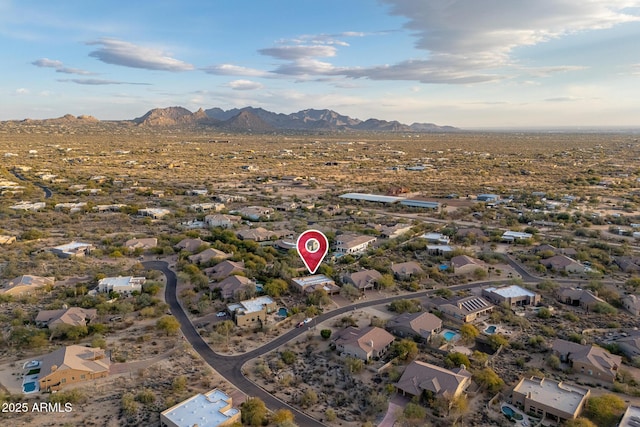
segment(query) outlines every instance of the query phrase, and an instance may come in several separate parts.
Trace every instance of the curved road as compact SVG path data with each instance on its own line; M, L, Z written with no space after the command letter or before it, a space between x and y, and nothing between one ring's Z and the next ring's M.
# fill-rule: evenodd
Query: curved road
M261 347L240 355L226 356L215 353L202 338L195 328L179 303L176 292L177 278L175 272L169 269L167 263L163 261L147 261L142 263L146 269L161 271L166 277L165 299L170 308L173 315L180 323L182 332L186 339L207 363L232 384L249 396L258 397L272 410L287 409L293 413L297 424L303 427L324 427L324 424L282 401L275 397L247 379L242 372L242 366L248 361L275 349L307 331L305 328L296 328L282 335ZM426 290L410 294L402 294L382 299L365 301L336 309L315 318L316 324L331 318L357 309L384 304L401 299L425 297L435 290ZM449 288L455 290L462 290L494 283L493 281L450 286Z

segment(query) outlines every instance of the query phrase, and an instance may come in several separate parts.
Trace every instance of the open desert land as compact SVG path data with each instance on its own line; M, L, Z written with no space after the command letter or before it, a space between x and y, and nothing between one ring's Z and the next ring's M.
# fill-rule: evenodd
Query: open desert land
M632 336L639 311L630 305L640 283L640 266L636 228L640 221L640 148L637 135L621 133L383 133L330 132L269 134L229 133L203 128L146 128L117 121L77 125L25 121L0 123L0 305L0 382L3 402L73 402L72 413L11 413L15 425L160 425L159 413L193 394L219 388L229 393L239 408L247 397L196 352L179 327L187 321L216 353L235 358L252 351L256 356L234 369L285 404L297 419L299 410L329 426L383 425L390 419L401 425L514 425L490 401L507 401L519 379L539 375L591 388L591 398L612 395L628 404L640 397L640 361L615 340ZM430 311L442 319L442 329L459 335L453 343L438 332L427 340L396 339L383 354L364 364L340 354L333 339L350 325L383 327L401 313ZM108 377L65 386L57 393L23 393L23 364L72 344L104 350L111 363ZM451 398L425 393L412 400L404 397L395 386L413 360L453 369L463 363L473 378L462 397ZM483 287L514 285L539 295L538 307L514 307L498 304L468 328L439 309L441 302L483 296ZM291 242L309 227L325 232L332 247L319 272L335 282L337 291L298 292L292 280L307 273ZM583 345L596 344L622 358L613 382L603 381L575 371L550 348L557 338ZM287 313L270 313L250 325L240 325L233 304L259 296L268 296ZM88 324L47 328L35 319L42 310L65 310L71 306L95 311ZM435 209L340 197L350 192L434 202ZM142 277L144 284L132 292L100 291L104 278ZM335 255L337 241L350 234L375 238L363 251ZM557 295L570 287L587 292L598 300L595 306L569 305ZM13 282L24 275L48 279L35 289L7 292ZM88 245L86 253L61 256L55 248L75 241ZM148 267L162 260L178 278L175 290L169 289L166 275ZM291 331L300 331L291 341L263 353L260 349ZM418 265L419 271L406 278L392 268L407 261ZM348 277L364 270L379 273L362 287ZM175 293L186 316L182 319L170 306L164 292ZM452 259L463 255L476 261L476 268L456 267ZM210 225L216 214L236 217L226 227ZM572 269L546 261L561 255L574 261ZM428 235L438 234L446 243L433 249ZM264 423L287 426L273 414ZM506 231L522 233L522 238L504 239ZM392 226L406 229L398 235L386 235ZM134 239L155 239L153 243L135 245ZM582 415L600 421L592 408ZM497 196L483 201L480 195Z

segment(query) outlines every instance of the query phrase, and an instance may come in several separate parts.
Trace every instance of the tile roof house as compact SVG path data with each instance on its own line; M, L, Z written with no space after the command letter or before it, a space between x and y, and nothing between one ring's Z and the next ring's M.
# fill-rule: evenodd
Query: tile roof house
M126 241L124 246L130 249L144 249L142 250L151 249L157 247L158 242L157 238L139 238L137 239L131 239Z
M35 319L36 324L42 327L46 326L50 329L58 325L82 326L86 326L89 322L97 317L97 309L86 309L78 307L71 307L67 309L53 310L40 310Z
M204 394L200 393L163 411L160 417L162 427L191 427L195 426L208 427L224 427L241 423L241 412L233 406L232 398L228 395L220 390L214 389Z
M97 348L88 348L84 346L76 345L63 347L53 352L43 356L41 360L39 383L41 391L57 391L68 385L95 379L107 377L109 375L110 361L104 350Z
M569 305L582 307L586 310L592 310L596 304L607 303L589 290L578 289L571 287L568 288L561 288L556 291L556 295L559 302Z
M541 418L544 422L548 420L552 421L558 424L578 417L582 411L586 402L590 395L590 390L570 384L564 382L560 382L545 378L533 377L529 378L523 378L514 388L511 394L511 400L514 405L528 413L532 413Z
M335 251L340 253L351 254L360 254L365 252L377 239L375 237L363 235L342 234L335 237Z
M555 256L548 258L540 260L540 264L544 265L547 269L557 271L562 271L568 273L581 273L585 272L585 268L582 264L577 261L572 259L565 255L555 255Z
M412 261L407 262L397 263L391 263L391 269L394 275L397 279L404 280L408 279L415 275L418 275L424 273L424 271L418 262Z
M442 327L442 320L433 314L428 312L421 312L417 313L403 313L387 321L386 325L386 329L393 334L400 337L413 337L420 340L429 341L433 336L441 331Z
M261 242L265 241L274 240L280 237L279 233L266 229L262 227L255 228L238 230L236 234L239 239L245 240L249 240L257 242Z
M176 244L176 248L187 251L193 253L197 251L201 246L209 246L209 243L206 242L199 238L185 238Z
M346 284L351 284L355 286L358 290L364 291L368 289L373 289L378 280L382 279L382 275L376 270L370 269L372 270L364 270L349 274L344 275L342 281Z
M470 323L479 321L490 314L496 307L483 297L475 296L468 296L450 300L439 298L435 298L430 301L430 305L442 313L447 317L459 323Z
M211 215L207 215L204 219L205 223L208 227L213 227L232 228L234 225L238 224L243 220L240 216L221 214L215 214Z
M393 335L381 328L373 326L371 326L361 329L354 327L348 327L337 332L332 340L338 351L344 356L351 356L366 361L373 358L379 358L387 351L394 339Z
M235 298L238 293L245 287L250 287L255 289L255 282L247 277L235 275L232 275L217 283L210 284L210 289L220 289L222 298L230 300Z
M634 256L621 256L619 257L615 257L614 260L621 270L626 273L635 273L640 272L640 257Z
M294 288L303 293L311 293L318 289L324 289L329 295L339 293L340 287L336 284L334 280L327 276L322 274L317 274L315 275L293 278L291 280Z
M47 286L53 286L55 282L54 277L46 277L27 275L22 275L10 280L10 281L0 288L0 294L11 295L19 295L33 292L37 289Z
M222 251L218 250L214 248L208 248L201 252L188 257L189 262L197 264L206 263L212 260L221 259L219 260L230 258L233 254L228 254Z
M481 269L487 271L487 265L482 261L478 259L470 257L466 255L460 255L458 256L452 257L450 261L455 273L460 275L467 274L473 274L477 269Z
M552 351L559 356L560 360L570 364L574 372L593 377L605 382L614 383L617 373L622 361L621 356L613 355L603 348L592 345L584 345L560 339L555 339L552 345Z
M425 392L432 394L434 396L442 396L448 398L454 398L460 395L468 388L471 383L472 374L466 370L464 366L451 370L436 366L425 362L417 361L413 361L405 370L400 379L395 385L398 390L404 395L416 396L420 396Z
M234 274L244 272L245 268L244 261L238 262L227 260L221 262L210 268L205 269L204 272L210 277L215 280L221 280Z

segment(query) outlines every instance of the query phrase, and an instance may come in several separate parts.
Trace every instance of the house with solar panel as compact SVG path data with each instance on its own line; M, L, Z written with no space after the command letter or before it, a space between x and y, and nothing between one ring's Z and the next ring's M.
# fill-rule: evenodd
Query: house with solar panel
M469 296L450 300L442 298L435 298L430 301L432 308L440 312L449 319L461 324L479 322L485 320L495 308L495 305L486 299L480 296Z

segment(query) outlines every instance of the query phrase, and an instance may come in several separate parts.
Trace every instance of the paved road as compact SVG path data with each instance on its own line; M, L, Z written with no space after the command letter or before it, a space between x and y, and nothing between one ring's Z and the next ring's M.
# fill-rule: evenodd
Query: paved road
M288 409L294 414L296 423L302 427L321 427L326 425L280 400L248 380L242 373L242 367L244 363L268 352L276 349L298 336L308 331L306 328L296 328L282 335L265 345L244 354L228 356L215 353L201 337L182 308L178 301L176 293L177 278L174 272L168 268L168 264L163 261L147 261L142 263L146 269L158 270L165 274L167 281L165 292L165 299L170 308L173 315L180 323L182 332L187 340L206 362L232 384L249 396L260 397L271 410ZM337 316L366 307L384 304L400 299L425 297L435 290L427 290L410 294L402 294L382 299L365 301L333 310L314 318L316 324ZM492 281L450 286L451 290L462 290L496 283Z
M53 193L52 192L49 188L40 183L34 182L33 184L39 187L43 190L46 199L47 198L51 198ZM24 176L16 171L12 171L11 173L17 178L20 180L24 181L28 181Z

